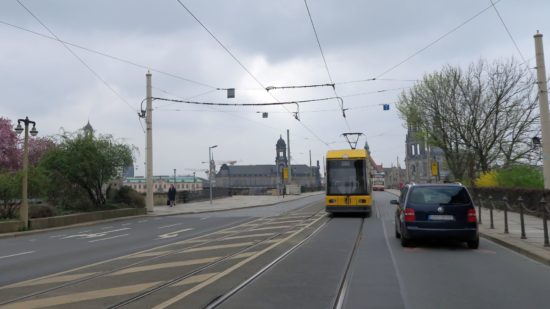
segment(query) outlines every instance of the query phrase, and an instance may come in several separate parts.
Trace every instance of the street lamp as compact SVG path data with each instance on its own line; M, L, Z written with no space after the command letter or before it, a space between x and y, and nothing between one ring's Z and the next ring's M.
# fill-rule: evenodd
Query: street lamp
M212 145L214 146L209 146L209 186L210 200L210 204L212 204L212 160L211 151L212 149L217 147L217 145Z
M28 202L28 136L29 132L28 127L32 122L33 127L31 128L30 133L32 136L36 136L38 132L35 127L36 123L30 120L26 117L25 119L18 119L18 124L14 131L19 135L25 130L24 141L23 166L22 192L22 199L20 209L20 218L24 223L25 229L28 229L28 209L29 211ZM21 127L21 122L23 122L26 128Z

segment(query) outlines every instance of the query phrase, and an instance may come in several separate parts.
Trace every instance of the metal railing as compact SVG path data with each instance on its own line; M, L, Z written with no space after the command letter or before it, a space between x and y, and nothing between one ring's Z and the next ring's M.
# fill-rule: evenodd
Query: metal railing
M511 203L506 196L495 198L491 195L484 197L479 193L476 197L476 202L478 206L478 223L483 225L482 218L482 211L486 211L488 207L490 223L490 229L495 229L494 211L503 211L504 220L503 221L503 232L506 234L510 234L509 223L509 212L518 214L520 219L521 239L527 239L525 215L540 218L544 236L544 247L550 247L548 228L547 220L550 210L547 204L546 197L543 195L539 202L534 202L532 197L528 199L520 196Z

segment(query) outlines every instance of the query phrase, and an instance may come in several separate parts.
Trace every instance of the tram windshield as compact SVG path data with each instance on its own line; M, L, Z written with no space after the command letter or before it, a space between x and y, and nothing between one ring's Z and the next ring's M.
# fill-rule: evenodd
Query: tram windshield
M367 177L365 162L364 160L329 160L327 163L327 195L361 195L368 194Z

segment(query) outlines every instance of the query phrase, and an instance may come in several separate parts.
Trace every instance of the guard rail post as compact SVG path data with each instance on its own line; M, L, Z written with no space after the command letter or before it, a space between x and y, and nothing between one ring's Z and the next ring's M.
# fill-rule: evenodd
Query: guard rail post
M521 235L521 239L525 239L527 238L525 232L524 213L524 206L522 197L520 196L517 201L520 208L520 217Z
M544 245L545 247L549 247L550 246L548 232L547 219L546 202L544 196L543 197L540 202L540 208L542 212L543 221L544 235Z
M494 202L491 195L489 195L488 200L489 198L490 206L490 229L494 229L493 211L494 206Z
M508 200L506 196L503 197L504 213L504 232L505 234L509 234L508 223Z
M482 198L481 194L478 194L478 223L481 224L482 224L482 212L481 214L482 208Z

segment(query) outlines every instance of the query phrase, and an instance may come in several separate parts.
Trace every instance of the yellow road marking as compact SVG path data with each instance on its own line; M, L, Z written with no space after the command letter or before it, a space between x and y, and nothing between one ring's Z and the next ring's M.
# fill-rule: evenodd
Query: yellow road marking
M231 258L233 259L237 259L249 257L257 253L257 251L253 251L251 252L247 252L239 254Z
M44 278L38 280L28 281L17 283L5 286L2 288L10 288L30 286L45 284L65 282L75 280L97 274L97 272L92 272L90 273L85 273L69 275L59 276Z
M283 239L278 243L276 243L260 251L246 259L236 264L224 271L219 273L204 281L190 289L185 291L166 301L152 308L154 309L165 308L172 305L177 302L191 294L203 288L238 269L249 262L262 255L274 248L279 244L290 239L299 233L304 230L299 230L294 233ZM311 222L309 225L310 226L323 218L323 217Z
M245 238L258 237L270 236L275 235L272 233L261 233L257 234L253 234L240 236L236 236L224 238L224 240L232 240Z
M130 255L123 258L135 258L152 257L167 254L175 251L157 251L155 252L146 252Z
M273 221L269 223L276 224L285 224L292 223L301 222L305 220L288 220L284 221Z
M45 298L26 301L10 304L3 307L3 309L28 308L40 308L52 306L58 306L83 301L91 300L108 297L117 296L135 293L145 290L162 282L149 282L151 283L146 283L127 286L114 288L109 288L100 290L77 293L60 296L49 297Z
M272 226L270 227L265 227L253 229L252 231L271 230L274 229L279 229L288 228L291 226Z
M154 270L169 268L186 266L209 263L220 259L220 257L212 257L208 258L190 260L174 262L163 263L143 266L133 267L121 270L114 273L108 274L108 276L113 276L138 272Z
M189 284L191 284L200 283L204 281L217 274L219 274L217 272L215 273L207 273L199 275L192 276L181 281L171 286L176 287Z
M254 242L246 242L242 243L230 244L225 245L209 246L194 248L182 251L185 253L192 252L196 252L214 250L220 249L233 248L247 246L254 244Z

